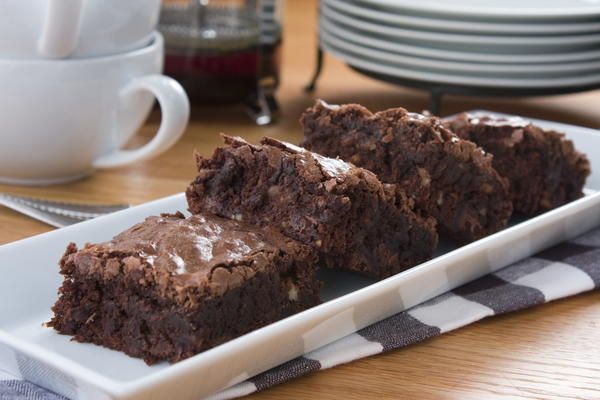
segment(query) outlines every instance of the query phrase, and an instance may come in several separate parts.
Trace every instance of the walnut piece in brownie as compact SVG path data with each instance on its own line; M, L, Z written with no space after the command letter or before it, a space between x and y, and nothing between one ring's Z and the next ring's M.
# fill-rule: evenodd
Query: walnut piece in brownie
M565 138L564 134L549 130L545 130L524 119L517 117L506 118L480 114L470 114L462 113L445 124L462 138L473 141L494 156L493 163L496 170L510 181L514 210L527 215L537 215L583 196L583 187L590 172L590 164L585 155L577 151L571 141Z
M314 277L317 257L313 250L268 228L260 228L215 216L197 215L187 219L178 214L149 218L105 243L88 245L78 251L74 244L70 244L60 264L64 281L59 290L59 298L53 308L54 316L48 324L62 334L73 335L76 341L93 343L124 352L130 356L142 358L149 364L165 360L176 362L268 324L318 304L320 284Z
M327 266L355 271L371 277L384 278L430 259L437 244L434 220L414 213L407 195L394 185L383 185L373 173L340 160L323 157L296 146L268 138L263 139L260 145L252 145L240 138L225 137L226 146L217 148L212 157L207 159L197 156L198 175L186 192L191 213L212 213L266 227L273 227L290 237L319 250L321 261Z
M507 181L492 168L492 157L472 142L461 139L445 128L437 118L409 112L401 108L390 109L373 114L363 106L355 104L332 106L318 100L314 106L306 110L301 119L305 137L302 146L312 151L331 157L339 157L356 165L374 171L383 182L398 184L414 199L416 207L437 220L440 233L462 243L475 240L504 228L512 212Z

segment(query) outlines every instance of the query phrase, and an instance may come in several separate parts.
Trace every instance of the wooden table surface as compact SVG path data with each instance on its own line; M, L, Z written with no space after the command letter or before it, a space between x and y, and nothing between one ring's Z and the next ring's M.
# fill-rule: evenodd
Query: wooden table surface
M253 396L257 399L299 398L303 399L376 398L441 398L446 399L489 398L565 399L569 398L600 399L600 292L594 292L525 311L486 320L415 346L362 360L305 377ZM207 155L220 143L219 132L240 135L253 142L266 135L296 142L302 137L298 120L300 113L318 97L334 102L359 102L375 110L393 106L401 106L418 112L428 106L428 96L422 92L391 86L359 75L329 56L315 94L306 94L301 90L311 75L315 58L316 4L312 1L287 1L283 55L282 84L277 95L282 109L278 123L267 127L253 126L241 107L193 108L190 124L184 136L172 149L155 159L124 168L98 172L92 177L73 183L49 187L29 188L0 185L0 191L64 200L92 202L128 202L137 204L183 191L196 172L191 158L193 149ZM600 91L575 95L522 99L505 99L449 97L444 101L443 114L479 108L519 114L600 128ZM51 230L48 226L1 207L0 212L0 243L6 243ZM160 116L156 111L141 130L135 142L143 143L156 131Z

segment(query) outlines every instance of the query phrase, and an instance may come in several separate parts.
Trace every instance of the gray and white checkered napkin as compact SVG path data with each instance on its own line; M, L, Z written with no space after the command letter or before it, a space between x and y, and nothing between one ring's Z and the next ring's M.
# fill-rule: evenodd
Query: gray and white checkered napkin
M479 279L418 306L368 327L317 350L279 366L212 396L213 400L235 398L271 387L303 375L369 356L403 347L464 326L484 318L523 309L598 288L600 287L600 229L596 229L571 241L566 242ZM31 384L4 376L0 373L0 400L29 399L52 400L63 398Z

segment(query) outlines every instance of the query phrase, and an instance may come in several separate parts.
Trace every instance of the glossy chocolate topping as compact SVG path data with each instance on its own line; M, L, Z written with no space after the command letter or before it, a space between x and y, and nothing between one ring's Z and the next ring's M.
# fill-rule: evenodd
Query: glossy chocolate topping
M507 117L491 115L487 114L479 113L474 113L470 114L465 114L470 123L475 125L479 124L484 125L495 127L504 127L519 128L523 128L531 124L531 122L527 120L520 117L512 116Z
M315 160L321 168L321 170L332 178L337 178L345 176L354 166L351 164L340 159L326 157L307 150L299 146L294 145L290 143L281 141L271 138L264 138L262 142L264 144L274 146L282 149L290 153L296 154L305 161L309 159Z
M227 264L233 261L238 261L256 252L276 249L275 243L286 241L278 234L268 229L258 229L243 223L214 216L200 215L185 218L181 215L164 215L150 217L101 246L107 250L128 253L136 253L156 269L166 270L176 275L195 274L201 272L209 273L215 266Z

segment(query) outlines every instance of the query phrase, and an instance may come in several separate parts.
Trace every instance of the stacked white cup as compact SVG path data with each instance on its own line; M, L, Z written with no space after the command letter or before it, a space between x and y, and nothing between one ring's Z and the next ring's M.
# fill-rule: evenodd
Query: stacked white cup
M156 30L161 0L1 0L0 6L0 118L2 129L0 133L0 183L38 185L65 182L88 175L98 168L116 167L156 156L174 144L185 130L189 116L189 101L182 87L174 80L162 74L164 47L163 38ZM120 149L136 132L151 110L154 98L158 100L162 113L162 121L157 133L150 142L138 149L126 150Z

